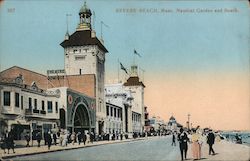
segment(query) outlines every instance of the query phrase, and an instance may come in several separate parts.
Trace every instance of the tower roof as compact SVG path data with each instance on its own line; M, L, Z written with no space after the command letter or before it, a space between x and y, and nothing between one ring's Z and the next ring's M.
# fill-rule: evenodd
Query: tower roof
M86 2L87 1L85 1L83 6L81 8L79 12L79 15L85 13L86 13L87 16L91 16L92 15L91 10L87 7Z
M99 40L97 37L91 37L91 31L89 30L83 30L81 31L77 31L71 35L70 35L68 40L64 40L60 45L65 48L66 47L73 46L77 46L92 45L96 45L102 50L105 52L109 52L108 51L105 47Z
M139 77L137 76L135 77L131 77L127 80L128 81L124 83L124 86L143 86L145 89L145 84L144 86L143 82L139 81Z
M169 120L175 120L175 119L172 115Z

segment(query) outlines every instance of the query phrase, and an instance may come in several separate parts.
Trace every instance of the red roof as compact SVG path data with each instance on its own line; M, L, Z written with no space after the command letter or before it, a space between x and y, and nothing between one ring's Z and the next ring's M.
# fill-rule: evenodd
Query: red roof
M66 47L71 46L75 46L92 45L96 45L102 50L105 52L109 52L108 51L104 46L99 40L97 37L91 37L91 31L89 30L83 30L81 31L77 31L71 35L69 36L69 40L64 40L60 45L65 48Z

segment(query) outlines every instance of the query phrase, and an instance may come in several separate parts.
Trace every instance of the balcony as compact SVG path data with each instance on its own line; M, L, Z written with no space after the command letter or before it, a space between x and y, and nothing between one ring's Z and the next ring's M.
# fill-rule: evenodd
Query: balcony
M45 115L46 113L46 111L45 110L41 110L40 113L41 114Z
M25 109L25 115L30 116L32 115L33 116L45 115L46 113L47 112L43 110L33 109Z
M32 115L32 109L25 109L25 115Z
M33 113L39 114L39 110L35 109L33 109Z

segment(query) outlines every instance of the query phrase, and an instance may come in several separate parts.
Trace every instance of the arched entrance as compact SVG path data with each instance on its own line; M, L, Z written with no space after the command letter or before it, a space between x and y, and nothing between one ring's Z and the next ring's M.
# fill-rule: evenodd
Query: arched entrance
M74 113L73 122L73 131L77 132L81 131L79 132L84 132L84 130L90 130L90 121L89 114L87 110L87 109L84 104L78 104L76 109Z

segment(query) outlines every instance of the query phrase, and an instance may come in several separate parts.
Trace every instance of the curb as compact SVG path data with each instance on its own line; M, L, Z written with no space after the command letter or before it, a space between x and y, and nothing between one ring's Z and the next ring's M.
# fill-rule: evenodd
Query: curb
M99 144L91 144L87 146L78 147L74 147L65 149L58 149L47 151L36 152L23 154L19 154L10 156L4 156L0 158L0 160L9 159L19 157L33 155L40 154L49 153L63 151L73 150L75 149L88 148L92 147L105 145L112 144L126 143L128 142L141 141L147 139L145 138L141 138L137 139L130 139L125 141L113 142L112 141L107 143Z

